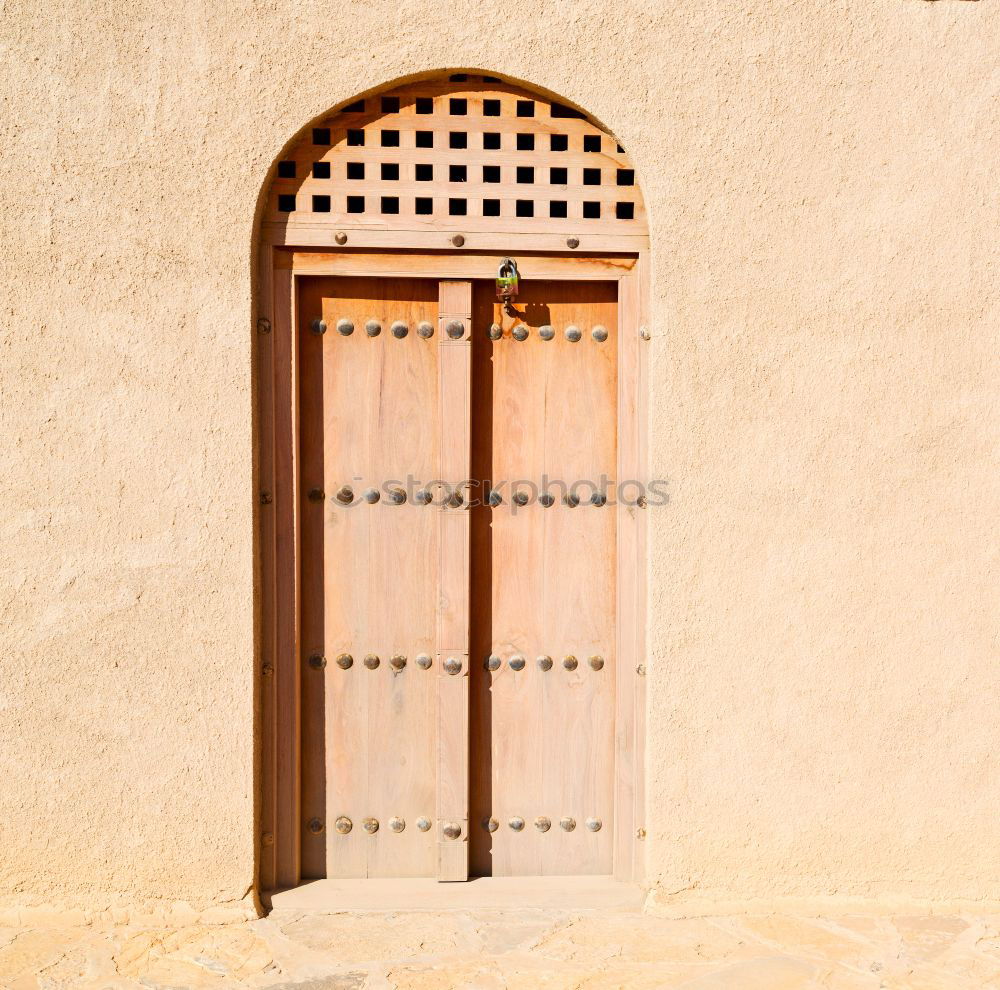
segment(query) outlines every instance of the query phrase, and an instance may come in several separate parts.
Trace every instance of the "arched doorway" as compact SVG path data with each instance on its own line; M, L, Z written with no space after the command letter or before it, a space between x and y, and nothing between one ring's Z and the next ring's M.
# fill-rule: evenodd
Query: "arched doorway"
M579 111L498 77L464 73L412 82L359 99L307 129L276 164L261 226L258 340L261 609L262 625L260 887L266 891L321 877L422 876L461 881L472 875L641 875L642 828L644 471L644 331L647 226L633 169L616 139ZM498 285L497 272L507 257L516 261L519 283Z

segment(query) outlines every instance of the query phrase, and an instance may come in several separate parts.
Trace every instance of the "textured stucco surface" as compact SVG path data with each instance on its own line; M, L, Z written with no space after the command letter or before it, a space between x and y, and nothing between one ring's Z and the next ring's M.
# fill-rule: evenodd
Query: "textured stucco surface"
M998 229L1000 17L994 1L794 3L521 2L436 4L421 0L100 4L69 0L56 6L12 1L3 6L0 327L2 517L0 587L0 904L187 902L199 908L241 899L253 881L253 466L251 354L253 224L259 192L280 149L309 120L356 93L411 73L474 66L528 80L588 109L628 147L643 185L653 236L650 451L652 473L670 479L672 502L651 517L647 860L662 897L890 896L1000 900L996 605Z

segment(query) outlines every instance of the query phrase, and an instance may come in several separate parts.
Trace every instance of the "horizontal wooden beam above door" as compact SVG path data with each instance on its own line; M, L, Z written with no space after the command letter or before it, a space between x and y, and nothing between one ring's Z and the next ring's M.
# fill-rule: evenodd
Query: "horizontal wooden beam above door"
M261 239L264 243L279 246L324 247L332 250L366 248L418 251L466 249L507 253L518 251L575 251L606 254L618 253L637 254L649 247L646 235L579 233L569 221L561 221L560 226L540 231L524 232L514 219L497 225L495 230L469 232L458 217L429 226L416 225L411 229L391 229L369 225L358 227L303 224L268 221L261 224Z
M495 279L500 255L467 252L446 254L377 252L359 251L338 253L316 250L280 250L275 253L275 270L291 270L295 275L397 277L427 277L453 279ZM563 279L608 281L617 280L633 271L638 260L635 255L602 256L567 254L559 255L526 253L516 255L520 276L524 279Z

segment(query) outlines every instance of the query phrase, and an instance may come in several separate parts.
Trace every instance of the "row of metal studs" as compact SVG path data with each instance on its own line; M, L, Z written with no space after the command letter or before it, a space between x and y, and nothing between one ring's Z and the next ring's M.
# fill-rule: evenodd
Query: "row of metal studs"
M492 671L498 671L504 662L498 654L490 654L484 661L485 670ZM527 661L523 655L517 654L510 657L508 665L513 671L520 671L524 669ZM551 656L542 655L537 657L536 662L539 669L543 671L550 671L554 664ZM579 665L577 656L567 655L562 658L562 667L569 671L575 671ZM593 655L588 658L588 664L593 671L600 671L605 665L604 657L597 655Z
M354 490L349 486L342 486L333 497L335 501L344 506L352 505L355 500ZM400 488L389 489L386 497L388 504L401 505L407 501L406 492ZM369 504L379 503L382 494L375 488L368 488L361 494L360 499ZM433 500L433 494L425 488L414 493L414 501L420 505L429 505ZM567 507L575 507L581 505L581 498L576 494L568 491L561 500ZM587 501L598 508L607 504L607 495L601 492L594 492ZM526 506L530 500L530 495L523 491L517 491L510 501L519 506ZM503 497L499 491L493 489L488 496L489 506L496 507L503 503ZM322 502L326 497L325 492L317 487L308 491L309 501ZM539 503L546 508L555 504L555 498L551 493L545 492L538 496ZM452 491L446 503L453 507L460 506L465 503L460 493Z
M397 339L404 339L409 333L409 325L403 321L394 321L390 327L390 333ZM337 332L343 336L352 336L356 326L350 319L339 319L336 325ZM367 336L374 338L381 334L382 325L379 321L372 319L365 322L364 328ZM530 335L530 329L523 324L518 324L511 330L511 336L518 341L525 341ZM435 329L431 323L423 321L417 324L416 331L417 335L425 339L432 337ZM568 325L563 334L571 342L579 342L584 334L577 325ZM595 325L591 331L591 337L598 342L607 341L609 334L607 328L602 325ZM546 341L554 339L556 330L550 325L542 325L538 331L539 338ZM320 335L325 334L328 328L326 322L321 319L314 319L311 324L311 329L314 334ZM503 327L499 324L493 322L488 331L489 339L496 341L503 337Z
M349 486L342 486L332 498L341 505L349 506L355 502L354 490ZM407 501L406 492L400 488L393 488L387 492L386 497L388 504L401 505ZM381 499L381 494L376 488L369 488L364 491L359 498L369 504L378 503ZM424 505L430 504L433 499L431 492L426 489L421 489L415 493L414 500L417 504ZM317 488L309 489L308 496L309 500L315 502L323 502L326 497L324 490ZM457 493L453 493L449 498L449 504L456 505L462 505L461 496Z
M347 835L353 830L353 822L349 817L342 815L335 820L334 829L338 834ZM371 816L362 820L361 827L368 835L373 835L379 831L380 825L379 820ZM398 833L403 832L407 824L402 817L394 816L387 823L391 832ZM326 828L320 818L313 818L306 824L311 834L321 834ZM415 824L419 831L426 832L431 828L431 820L425 817L421 817L416 820Z
M552 821L546 816L539 816L533 821L537 830L544 833L551 829ZM519 832L525 828L525 821L522 817L514 816L508 820L508 826L512 831ZM563 830L569 832L575 830L577 823L575 819L567 816L560 819L559 824ZM603 824L600 818L587 818L584 824L589 831L596 832L601 830ZM490 833L496 832L499 827L499 822L494 816L482 821L482 827Z
M334 829L340 836L352 833L354 823L348 816L342 815L335 820ZM380 830L380 824L377 818L367 817L361 821L361 828L369 835L374 835ZM389 830L397 834L405 831L406 823L402 817L394 816L387 823ZM538 816L533 823L539 832L548 832L553 822L546 816ZM307 824L309 831L315 835L321 834L325 828L321 818L311 818ZM525 826L525 820L519 816L509 818L508 825L513 832L521 832ZM570 832L575 830L577 823L574 818L567 816L560 819L559 824L563 831ZM499 821L493 816L481 822L483 829L493 834L499 827ZM603 824L600 818L587 818L584 826L591 832L601 831ZM431 828L431 820L425 817L420 817L414 822L419 831L426 832ZM446 833L450 839L457 836L448 833L446 825ZM453 830L458 826L450 826Z
M607 504L607 495L601 492L594 491L587 501L595 507L602 507ZM568 507L578 507L581 503L581 499L576 493L568 492L561 499L562 503ZM523 491L517 491L510 501L519 506L526 506L530 500L530 495ZM542 506L547 508L555 504L555 498L550 492L543 492L538 497L538 501ZM494 507L501 505L503 501L502 496L499 491L493 490L489 496L489 504Z
M484 669L493 672L499 670L504 661L498 654L489 654L484 661ZM325 656L320 653L312 653L307 660L311 669L322 670L328 665ZM406 667L408 659L405 655L395 654L389 658L389 666L398 673ZM340 669L349 670L354 664L354 657L346 652L337 656L335 662ZM508 665L513 671L520 671L525 668L527 661L523 655L517 654L510 657ZM363 666L370 670L378 669L381 664L381 658L374 654L366 654L362 661ZM419 654L414 661L417 667L422 670L428 670L434 662L429 654ZM552 656L542 655L536 658L537 667L543 671L550 671L554 665ZM562 667L570 672L576 670L580 664L576 656L567 655L562 658ZM593 655L588 658L588 664L592 670L599 671L605 666L605 659L599 655ZM448 673L458 673L461 668L461 663L450 658L445 663L445 668Z
M577 342L581 340L583 335L579 327L575 325L568 325L564 332L564 336L571 342ZM522 324L518 324L511 330L511 336L518 341L523 341L527 339L530 333L529 328ZM605 342L608 338L608 329L602 325L595 325L591 331L591 337L598 342ZM555 331L551 325L543 325L538 329L538 334L541 339L547 341L554 339ZM489 339L496 341L503 337L503 329L500 324L494 323L490 327L488 333Z
M403 321L394 321L390 326L390 333L397 339L404 339L409 333L409 325ZM351 336L355 329L355 325L351 320L344 318L339 320L336 325L337 332L343 336ZM434 325L426 321L420 321L416 327L416 334L422 338L427 339L434 335ZM378 320L370 319L364 325L365 332L368 337L378 337L382 330L382 325ZM314 319L310 326L311 331L317 335L325 334L328 328L326 322L321 319Z
M401 671L407 666L408 658L404 655L396 654L391 656L388 662L390 667L397 672ZM309 666L313 669L320 670L325 668L327 664L325 656L319 653L312 653L308 659ZM335 662L340 669L346 670L351 668L354 664L354 659L351 654L343 653L336 657ZM378 669L381 664L381 658L374 654L367 654L362 661L363 665L370 670ZM419 670L427 670L432 666L433 660L428 654L419 654L414 661ZM451 673L453 672L448 667L446 661L446 669Z

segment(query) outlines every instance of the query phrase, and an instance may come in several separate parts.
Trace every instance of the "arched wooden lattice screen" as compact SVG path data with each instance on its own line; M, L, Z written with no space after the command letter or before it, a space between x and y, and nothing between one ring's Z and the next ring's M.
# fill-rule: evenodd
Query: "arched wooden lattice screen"
M427 229L472 232L646 235L646 215L632 167L618 142L580 112L491 76L459 74L409 84L353 102L312 127L279 163L268 197L265 221L287 227L419 231Z

